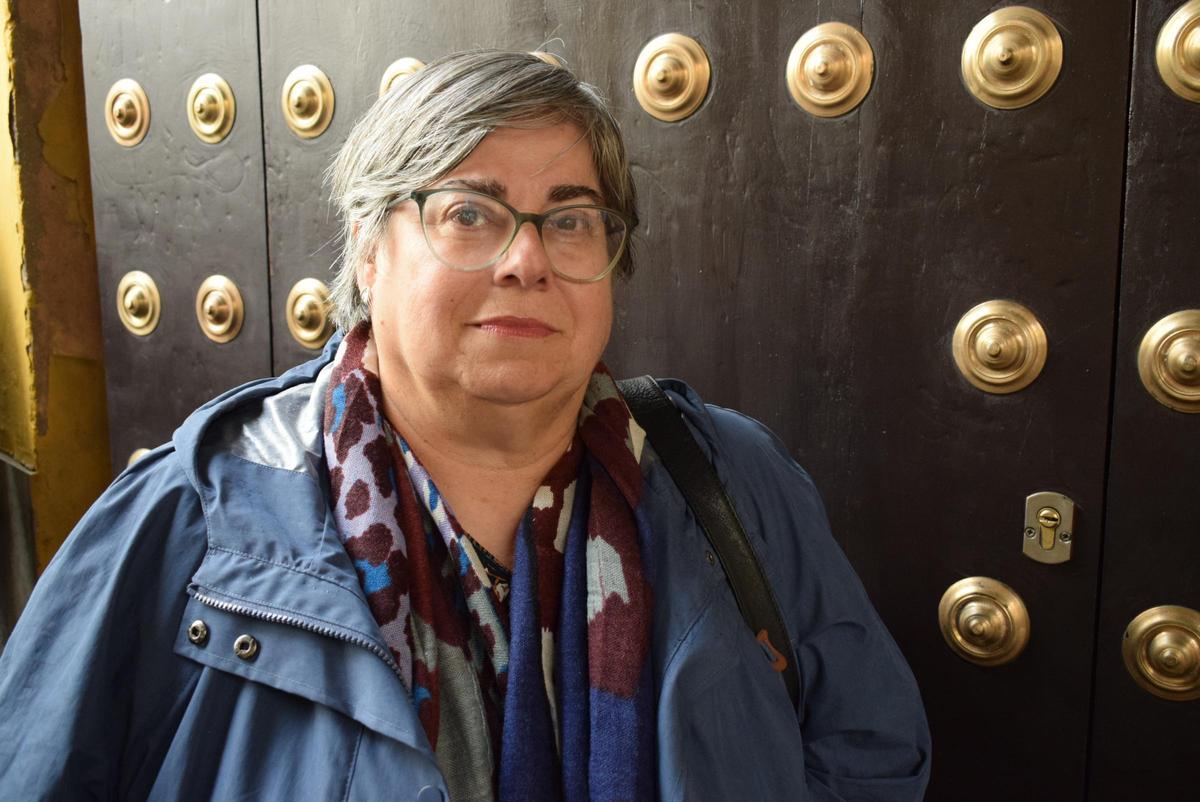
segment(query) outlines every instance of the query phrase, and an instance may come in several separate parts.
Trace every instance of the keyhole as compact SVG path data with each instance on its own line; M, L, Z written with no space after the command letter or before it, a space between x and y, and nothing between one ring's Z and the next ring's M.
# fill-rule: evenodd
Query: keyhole
M1039 510L1037 518L1040 526L1040 543L1043 550L1050 550L1054 547L1055 539L1055 531L1061 521L1061 516L1059 512L1053 508L1046 507Z

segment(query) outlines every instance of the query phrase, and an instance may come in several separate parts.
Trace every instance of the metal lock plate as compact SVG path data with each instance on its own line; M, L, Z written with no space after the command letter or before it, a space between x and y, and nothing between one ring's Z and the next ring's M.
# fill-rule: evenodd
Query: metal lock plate
M1023 539L1023 554L1036 561L1049 564L1063 563L1070 560L1075 531L1075 505L1073 501L1060 493L1045 491L1029 495L1026 500Z

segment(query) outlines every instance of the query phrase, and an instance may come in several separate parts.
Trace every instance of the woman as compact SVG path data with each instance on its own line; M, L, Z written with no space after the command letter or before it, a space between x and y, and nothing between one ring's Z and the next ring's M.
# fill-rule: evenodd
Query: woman
M636 223L634 188L619 131L595 92L562 69L521 53L476 52L440 59L378 102L358 122L329 173L347 236L333 296L342 330L317 361L224 394L191 415L172 439L121 475L80 523L39 584L0 662L0 798L309 799L920 799L928 776L929 736L914 679L830 534L813 483L769 431L737 413L705 405L682 383L663 382L715 465L767 570L799 659L802 699L796 708L741 619L720 565L601 361L612 323L612 281L633 269L628 238Z

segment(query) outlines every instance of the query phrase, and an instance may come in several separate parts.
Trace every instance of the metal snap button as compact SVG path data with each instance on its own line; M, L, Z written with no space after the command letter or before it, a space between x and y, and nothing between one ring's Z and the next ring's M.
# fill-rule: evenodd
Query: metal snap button
M422 788L419 793L417 798L417 802L445 802L446 797L440 789L431 785Z
M259 647L258 643L255 638L246 634L242 634L236 639L234 645L234 652L237 657L244 660L251 660L257 655Z
M190 624L187 631L188 638L193 644L202 645L207 641L209 634L209 629L204 621L197 619Z

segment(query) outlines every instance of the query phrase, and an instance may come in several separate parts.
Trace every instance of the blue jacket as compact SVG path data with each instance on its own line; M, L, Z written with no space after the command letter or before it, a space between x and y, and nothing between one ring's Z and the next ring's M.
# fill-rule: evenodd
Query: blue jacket
M404 686L383 658L385 647L329 510L321 433L323 401L335 339L321 357L281 375L231 390L195 411L166 443L123 472L85 515L40 580L0 660L0 799L440 800L446 787ZM716 465L773 584L799 657L802 697L798 711L741 617L721 568L672 481L647 447L644 501L657 536L646 557L655 599L652 658L658 687L659 794L663 800L918 800L929 778L930 738L915 679L830 533L818 492L778 439L753 419L703 402L681 382L664 382Z

